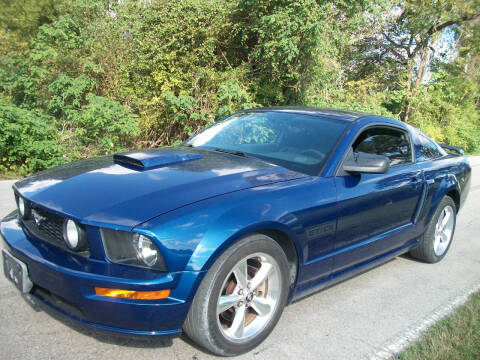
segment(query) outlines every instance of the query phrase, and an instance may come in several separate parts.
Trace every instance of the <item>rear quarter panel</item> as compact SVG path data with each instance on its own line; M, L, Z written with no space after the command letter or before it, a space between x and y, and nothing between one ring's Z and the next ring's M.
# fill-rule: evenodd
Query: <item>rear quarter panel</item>
M419 217L419 221L426 227L437 208L440 201L445 195L449 194L453 197L457 205L457 211L461 209L470 188L471 174L471 168L466 158L458 156L446 156L446 157L430 161L418 162L424 172L424 176L426 184L433 181L433 183L428 185L428 188L423 209Z

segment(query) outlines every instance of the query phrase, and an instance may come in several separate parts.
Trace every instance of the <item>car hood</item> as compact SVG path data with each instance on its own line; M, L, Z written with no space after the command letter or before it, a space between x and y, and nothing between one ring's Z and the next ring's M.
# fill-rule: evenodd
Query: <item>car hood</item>
M177 147L126 153L80 161L43 171L14 184L15 191L36 204L92 225L110 224L115 226L131 228L154 217L186 205L231 192L301 177L305 175L253 158L195 148Z

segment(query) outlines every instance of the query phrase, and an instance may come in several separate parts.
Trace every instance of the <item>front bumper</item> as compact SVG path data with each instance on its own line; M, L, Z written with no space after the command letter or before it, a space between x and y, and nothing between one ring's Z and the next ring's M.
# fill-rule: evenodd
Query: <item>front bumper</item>
M180 334L183 323L188 312L193 295L193 290L205 273L189 271L172 273L163 273L113 264L95 259L88 259L72 254L43 241L26 235L16 216L9 216L0 223L0 238L3 242L3 247L18 259L27 265L30 279L34 285L31 294L50 307L83 324L103 330L135 336L142 335L157 335L174 336ZM170 297L160 300L139 300L112 298L95 295L95 286L100 287L144 291L150 291L171 289Z

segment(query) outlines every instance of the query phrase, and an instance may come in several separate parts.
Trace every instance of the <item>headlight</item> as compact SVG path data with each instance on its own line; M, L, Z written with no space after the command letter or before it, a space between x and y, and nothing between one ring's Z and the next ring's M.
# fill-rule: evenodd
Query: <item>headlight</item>
M166 271L166 268L164 260L158 248L151 239L143 235L137 233L113 230L109 229L101 229L101 234L105 250L107 257L111 262L121 264L140 267L149 268L161 271Z
M86 248L87 243L85 231L74 221L70 219L66 219L64 223L63 230L63 234L65 242L70 249L76 251L80 251Z
M151 240L143 235L134 236L133 244L138 256L146 265L150 267L154 265L157 261L158 257L158 250Z
M18 202L17 200L19 212L22 218L25 218L27 213L27 208L24 199L22 197L18 197Z

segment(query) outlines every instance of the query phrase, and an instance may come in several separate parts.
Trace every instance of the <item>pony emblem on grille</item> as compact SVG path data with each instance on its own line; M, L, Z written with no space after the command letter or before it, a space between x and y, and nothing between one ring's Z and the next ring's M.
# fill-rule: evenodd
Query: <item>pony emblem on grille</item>
M32 211L32 216L34 221L37 226L40 226L42 222L46 220L46 217L43 216L38 213L37 211L33 210Z

